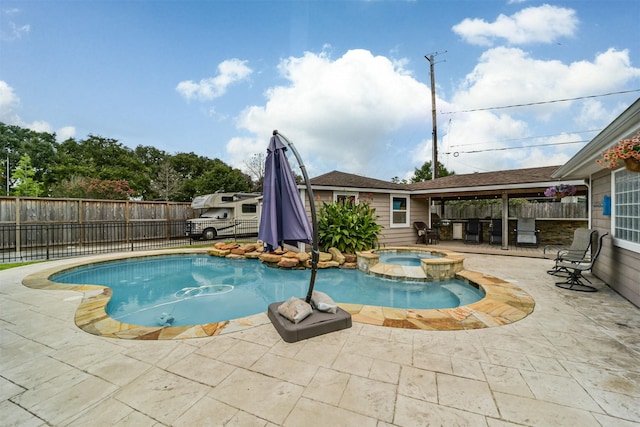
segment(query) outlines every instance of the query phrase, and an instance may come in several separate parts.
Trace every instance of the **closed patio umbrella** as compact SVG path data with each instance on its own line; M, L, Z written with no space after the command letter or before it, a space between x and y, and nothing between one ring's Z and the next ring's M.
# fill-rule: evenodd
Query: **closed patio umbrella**
M263 189L263 204L259 229L258 238L266 244L267 249L273 249L284 243L293 244L300 242L312 244L312 255L311 262L312 270L309 288L306 298L306 303L310 302L316 275L319 256L317 238L317 222L312 190L305 167L296 149L288 139L274 130L267 151ZM310 224L285 152L289 146L299 164L307 187L313 226Z
M317 221L313 193L305 167L296 149L288 139L274 130L268 147L263 188L263 204L258 238L264 242L267 249L274 249L283 243L294 244L298 242L311 243L311 277L305 301L310 304L314 286L319 258ZM333 331L346 328L351 326L351 316L340 308L336 314L315 312L299 323L293 324L278 314L277 309L282 302L276 302L269 305L268 316L277 330L285 341L292 342ZM290 148L300 166L306 186L310 208L312 225L310 224L285 152L287 148Z
M298 242L311 243L313 239L312 234L312 228L307 217L303 203L300 197L296 182L285 153L287 149L280 135L274 132L269 144L265 166L263 192L263 204L258 238L264 242L270 250L276 248L283 243L294 244Z

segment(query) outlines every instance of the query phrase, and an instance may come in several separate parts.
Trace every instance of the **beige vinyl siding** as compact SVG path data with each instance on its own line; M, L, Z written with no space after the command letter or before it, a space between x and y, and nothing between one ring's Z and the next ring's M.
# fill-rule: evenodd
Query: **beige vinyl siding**
M594 274L623 296L636 305L640 307L640 281L636 280L640 273L640 254L620 247L614 246L612 241L608 235L603 242L603 248L599 258L594 267ZM603 215L602 201L605 195L613 196L611 190L612 174L607 170L594 175L592 186L592 210L591 214L592 228L597 229L599 233L611 233L611 217Z

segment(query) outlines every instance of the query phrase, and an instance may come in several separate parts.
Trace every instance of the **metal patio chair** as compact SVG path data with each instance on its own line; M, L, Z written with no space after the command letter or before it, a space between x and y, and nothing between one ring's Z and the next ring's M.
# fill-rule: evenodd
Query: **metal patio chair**
M482 239L481 235L482 231L480 220L476 218L473 218L468 220L466 224L465 231L465 235L464 244L468 243L477 244L481 243Z
M551 275L564 275L569 273L567 269L561 266L560 263L575 263L588 262L590 257L590 249L598 233L597 230L582 228L577 228L574 232L573 240L570 247L557 250L554 260L555 264L547 273ZM544 253L551 246L545 246Z
M421 242L427 244L438 243L439 239L439 234L437 229L429 228L425 222L419 221L414 222L414 227L417 234L417 238L416 243Z
M490 231L489 238L489 244L502 244L502 219L491 219Z
M539 230L536 229L535 218L518 218L517 222L516 235L516 246L522 246L526 245L533 246L538 246L538 236Z
M561 268L565 268L569 275L566 281L562 282L557 282L556 286L564 289L585 292L596 292L597 288L591 286L591 282L583 276L583 272L591 271L601 251L603 243L603 238L609 233L603 233L598 240L598 246L595 253L593 254L588 262L577 263L573 262L560 262L559 264ZM584 281L589 282L588 286Z

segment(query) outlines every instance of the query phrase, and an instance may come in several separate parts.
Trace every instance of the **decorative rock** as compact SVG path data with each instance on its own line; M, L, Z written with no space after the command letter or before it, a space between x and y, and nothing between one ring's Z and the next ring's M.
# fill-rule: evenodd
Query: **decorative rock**
M297 257L292 258L290 257L281 257L280 261L278 262L278 266L282 268L292 268L297 267L299 262L297 258Z
M245 259L245 256L240 254L235 254L233 252L226 256L227 259L234 259L236 260Z
M242 248L238 247L236 248L231 249L231 254L237 255L244 256L245 252Z
M343 254L336 248L335 247L331 247L330 249L329 247L329 252L332 256L332 260L338 262L339 265L344 263L345 262L345 258Z
M323 252L319 252L319 261L322 262L327 262L332 260L333 256L329 253Z
M354 254L350 254L344 253L343 255L345 259L345 263L357 263L357 256Z
M335 268L339 267L340 264L338 262L330 260L331 261L322 261L318 263L318 268L320 269L331 268Z
M269 263L278 263L282 257L283 256L269 253L264 253L259 256L259 258L262 262Z
M243 244L245 245L241 245L240 247L245 253L248 252L252 252L256 251L257 247L255 244Z
M248 259L258 259L262 254L262 253L257 251L253 251L251 252L247 252L245 253L245 257Z
M212 256L223 257L227 256L230 252L230 250L226 250L220 249L213 247L215 248L212 248L207 251L208 255Z
M357 263L355 262L346 262L341 265L340 264L340 268L347 269L356 269L357 267Z
M304 263L303 264L310 260L311 256L309 253L305 252L299 252L297 255L298 260L299 258L300 263Z
M235 243L227 243L229 244L224 244L224 245L220 247L220 249L227 250L231 250L239 247L239 244Z
M282 255L282 256L286 258L294 258L299 259L298 256L299 255L295 252L287 252Z

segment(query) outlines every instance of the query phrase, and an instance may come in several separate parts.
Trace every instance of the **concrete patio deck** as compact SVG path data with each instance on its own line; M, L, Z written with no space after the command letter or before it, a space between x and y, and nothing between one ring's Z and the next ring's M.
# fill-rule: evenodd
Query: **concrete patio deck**
M142 341L105 338L88 334L74 326L74 314L82 296L78 292L31 290L21 284L23 277L41 270L78 261L61 260L0 271L0 424L26 426L166 426L375 426L379 427L440 425L447 426L640 426L640 310L595 279L599 292L586 294L555 288L555 278L544 273L553 262L541 258L467 253L464 267L503 278L526 291L535 299L534 313L510 325L463 331L433 331L401 329L355 323L352 328L292 344L285 343L270 323L218 336L186 340ZM462 251L442 241L442 248ZM482 245L472 247L478 253Z

